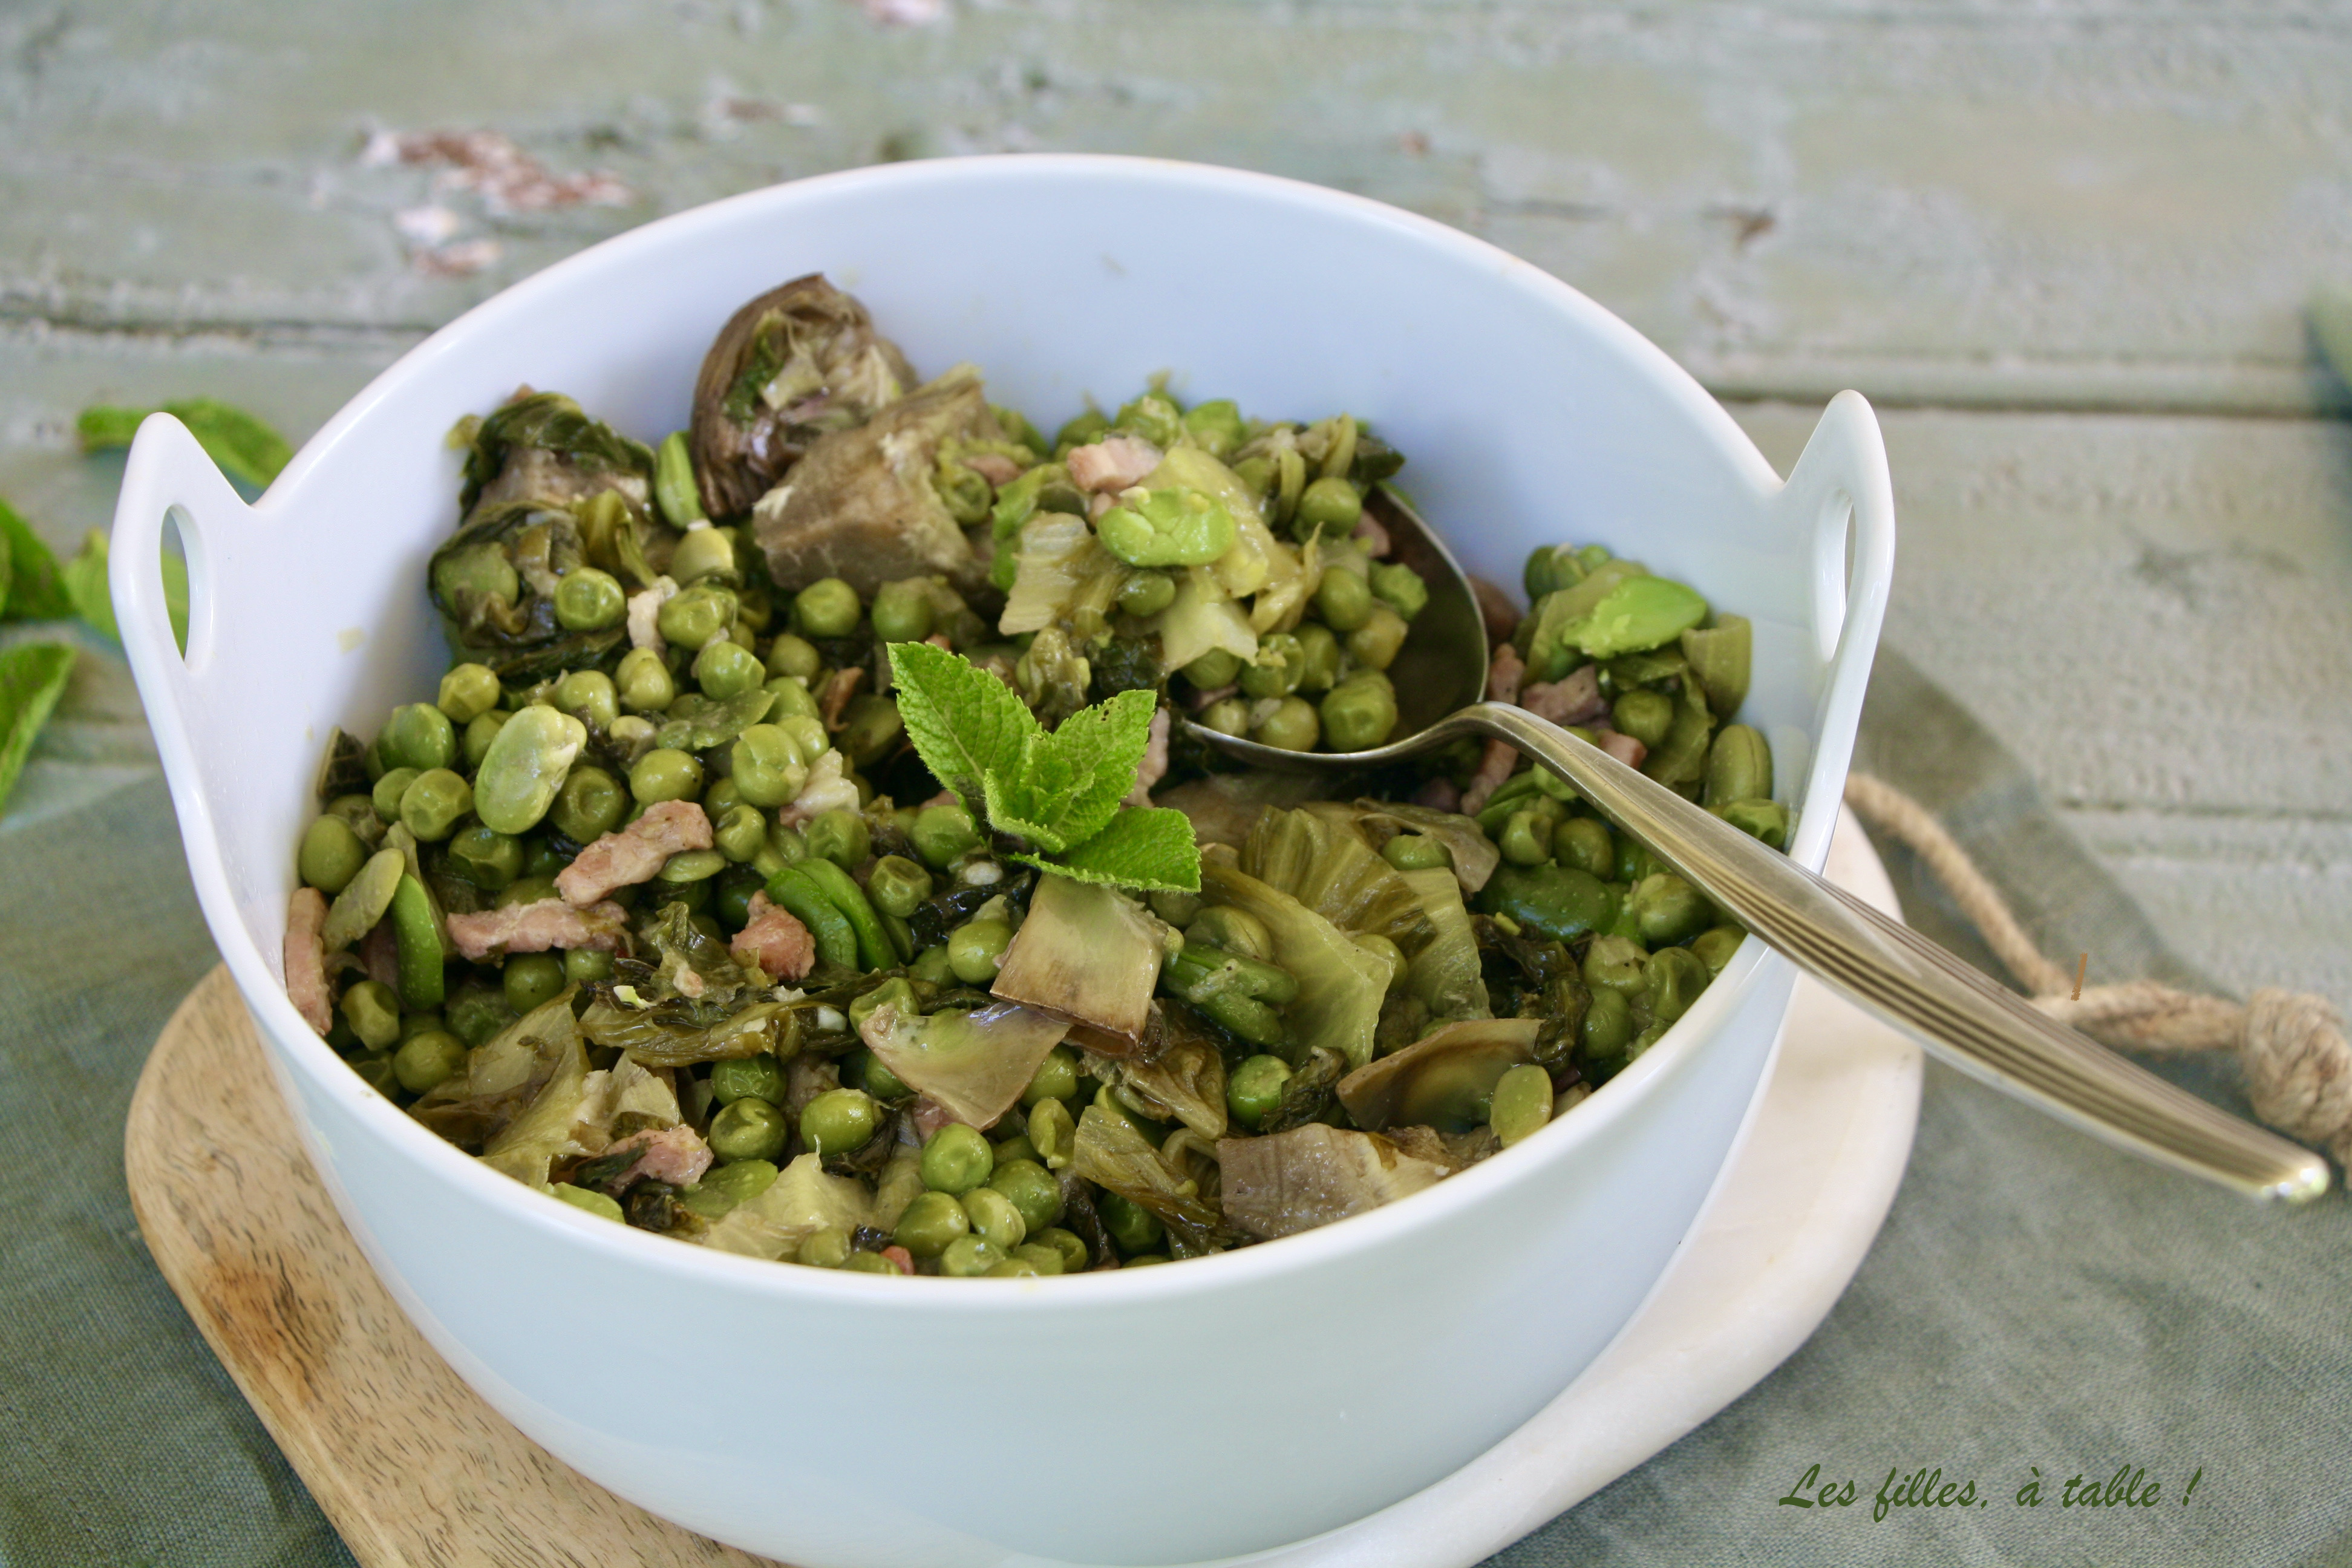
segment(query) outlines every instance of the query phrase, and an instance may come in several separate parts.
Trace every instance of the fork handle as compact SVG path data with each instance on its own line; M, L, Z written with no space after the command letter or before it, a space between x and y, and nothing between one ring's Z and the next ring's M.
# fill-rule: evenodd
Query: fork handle
M2111 1144L2259 1199L2300 1203L2323 1194L2330 1180L2321 1157L2192 1096L2043 1014L2023 998L1906 927L1560 727L1516 707L1484 701L1453 714L1446 726L1507 742L1562 779L1768 945L1840 994L1913 1037L1941 1060Z

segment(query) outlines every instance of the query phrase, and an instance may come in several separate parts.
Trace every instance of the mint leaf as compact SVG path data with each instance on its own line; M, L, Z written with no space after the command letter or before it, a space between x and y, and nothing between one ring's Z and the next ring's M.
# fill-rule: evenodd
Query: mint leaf
M74 614L73 605L61 582L59 565L50 549L5 501L0 501L0 536L5 539L12 570L4 597L0 597L0 619L61 619Z
M75 649L59 644L24 644L0 653L0 807L4 807L19 778L37 737L63 694L75 659Z
M993 773L1011 779L1018 775L1027 738L1042 732L1033 714L1006 684L950 651L925 643L894 643L888 647L901 719L908 737L931 773L968 805L985 800L992 821L996 817L996 804L987 786Z
M81 552L65 564L61 574L62 583L76 615L109 637L120 640L119 628L111 604L108 578L109 546L106 535L93 529L87 536Z
M1057 853L1068 847L1068 841L1045 819L1053 816L1049 803L1043 808L1029 783L1029 770L1022 764L1012 769L988 772L984 780L985 816L992 828L1024 838L1046 853ZM1043 740L1043 735L1032 735L1024 751Z
M1100 832L1052 860L1019 854L1011 858L1079 881L1150 890L1197 892L1201 886L1199 852L1192 823L1181 812L1159 806L1118 809Z
M293 450L286 439L262 419L210 397L167 403L158 410L101 405L85 408L77 420L77 429L85 454L128 447L143 419L155 411L171 414L187 426L209 457L232 479L256 489L266 488L289 462Z
M1132 791L1148 743L1156 699L1149 689L1131 689L1071 715L1037 747L1035 763L1024 756L1037 799L1054 803L1053 827L1067 843L1075 844L1094 837L1111 821L1124 797Z

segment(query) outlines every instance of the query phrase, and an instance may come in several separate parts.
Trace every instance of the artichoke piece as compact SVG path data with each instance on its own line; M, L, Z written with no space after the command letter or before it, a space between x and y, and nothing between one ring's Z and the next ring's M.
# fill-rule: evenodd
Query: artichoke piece
M1013 1004L1001 1003L969 1012L943 1011L924 1016L886 1001L868 1015L860 1027L861 1039L900 1080L947 1109L956 1119L983 1130L994 1124L1021 1097L1049 1051L1068 1033L1068 1023Z
M1243 845L1238 863L1242 871L1294 898L1342 930L1354 934L1377 934L1393 942L1409 960L1427 945L1435 933L1409 884L1375 852L1356 827L1354 809L1336 803L1315 803L1293 811L1263 811Z
M790 586L838 576L867 598L887 582L942 573L961 594L973 595L989 586L986 569L932 482L938 451L950 437L990 437L995 429L977 373L961 366L882 410L862 426L824 435L814 442L785 480L753 506L753 528L777 584Z
M1202 893L1206 903L1233 905L1264 923L1274 941L1274 962L1299 982L1298 996L1282 1009L1290 1031L1295 1062L1318 1047L1335 1050L1353 1068L1371 1059L1375 1032L1388 979L1387 965L1322 917L1288 896L1214 857L1202 858Z
M1120 585L1129 573L1077 516L1045 512L1030 521L1021 531L1015 558L1016 574L997 628L1005 637L1057 626L1090 633L1106 627Z
M855 428L903 396L918 379L898 346L877 333L862 304L812 273L754 299L730 317L709 350L698 378L691 429L692 454L705 507L714 518L731 518L751 510L822 437ZM927 479L932 453L922 466Z
M1533 1062L1540 1018L1510 1018L1458 1022L1444 1026L1412 1045L1349 1073L1337 1087L1338 1097L1359 1126L1377 1131L1393 1124L1428 1126L1441 1132L1462 1133L1486 1122L1496 1084L1510 1068Z
M1214 1205L1202 1196L1195 1183L1180 1177L1131 1123L1111 1116L1098 1106L1088 1105L1079 1120L1074 1141L1071 1171L1150 1211L1165 1225L1175 1257L1198 1256L1221 1250L1234 1240ZM1233 1142L1220 1143L1220 1153Z
M1242 846L1263 810L1303 805L1327 787L1318 775L1255 770L1232 773L1213 773L1155 793L1154 804L1182 811L1192 824L1199 843Z
M1216 1039L1189 1005L1172 1001L1163 1010L1164 1024L1161 1047L1148 1058L1115 1061L1092 1051L1087 1066L1094 1077L1118 1085L1157 1111L1163 1110L1210 1142L1223 1137L1229 1127L1224 1064Z
M1424 1005L1432 1017L1443 1019L1482 1018L1491 1015L1491 1002L1482 973L1482 962L1470 917L1454 872L1434 868L1399 874L1415 894L1434 934L1426 946L1409 958L1406 970L1396 989Z
M1109 887L1081 883L1065 877L1043 875L1035 887L1024 921L1010 944L992 989L996 997L1090 1028L1089 1045L1105 1055L1130 1056L1141 1052L1147 1037L1150 1003L1162 956L1160 924L1133 900Z
M1360 1214L1433 1185L1449 1173L1446 1166L1404 1153L1393 1142L1377 1135L1313 1123L1268 1136L1223 1139L1218 1144L1223 1208L1228 1222L1258 1239L1276 1239Z
M434 552L428 570L428 595L443 616L449 639L467 659L488 666L506 686L527 686L571 669L598 666L625 640L625 627L575 632L562 626L555 616L554 589L563 574L589 562L578 521L571 510L530 500L490 500L487 496L460 527Z
M855 1177L826 1175L817 1153L804 1153L793 1160L765 1190L730 1209L701 1239L703 1245L723 1251L773 1261L794 1254L807 1236L824 1227L851 1231L870 1222L875 1205L863 1183Z
M524 392L479 423L467 457L459 506L467 513L518 502L533 502L543 507L564 507L607 489L617 490L640 509L648 501L656 465L652 449L587 416L576 401L562 394Z
M580 1035L572 1015L572 987L562 993L469 1052L466 1068L426 1093L411 1109L412 1117L456 1145L475 1152L501 1135L531 1103L555 1074L568 1048L575 1047Z

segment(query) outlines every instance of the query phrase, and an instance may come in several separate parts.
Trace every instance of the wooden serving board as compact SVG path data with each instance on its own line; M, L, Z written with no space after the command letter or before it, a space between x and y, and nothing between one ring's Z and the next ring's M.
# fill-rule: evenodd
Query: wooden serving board
M183 1002L161 1036L137 1085L126 1128L126 1173L138 1222L159 1268L293 1468L363 1568L761 1567L761 1560L659 1520L599 1488L538 1448L469 1390L399 1312L343 1226L302 1151L278 1096L251 1089L270 1080L262 1046L226 968L215 968Z

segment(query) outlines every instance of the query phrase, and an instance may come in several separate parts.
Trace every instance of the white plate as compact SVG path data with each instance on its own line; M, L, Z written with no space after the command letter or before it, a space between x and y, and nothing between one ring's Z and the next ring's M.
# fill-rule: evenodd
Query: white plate
M1698 1426L1755 1384L1806 1341L1841 1296L1878 1231L1906 1164L1917 1118L1922 1057L1916 1046L1801 977L1765 1088L1714 1191L1648 1301L1597 1360L1549 1405L1502 1443L1437 1484L1355 1524L1291 1546L1226 1562L1271 1568L1465 1568L1526 1536ZM1898 919L1901 913L1885 869L1852 814L1843 810L1825 870L1837 884Z

